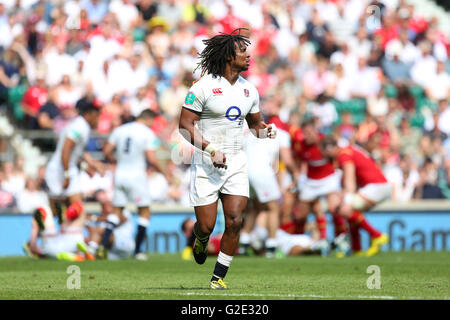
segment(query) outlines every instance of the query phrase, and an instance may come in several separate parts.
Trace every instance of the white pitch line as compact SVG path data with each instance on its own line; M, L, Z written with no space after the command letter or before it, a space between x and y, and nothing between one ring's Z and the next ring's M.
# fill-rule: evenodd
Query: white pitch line
M186 295L191 296L195 295L202 296L233 296L240 297L238 296L261 297L278 297L301 298L309 298L330 299L339 299L343 298L352 299L396 299L396 297L390 296L332 296L316 295L312 294L308 295L283 294L256 294L248 293L250 294L230 293L202 293L189 292L185 293L176 293L182 295ZM397 299L424 299L417 297L400 297Z
M372 299L395 300L393 299L402 300L422 300L427 299L423 297L403 296L396 297L394 296L364 296L360 295L356 296L329 296L309 294L307 295L283 294L261 294L251 293L247 294L241 293L227 293L223 292L219 293L208 293L200 292L202 293L190 292L181 292L176 294L180 295L195 296L232 296L239 297L243 296L248 297L277 297L300 298L307 298L330 299ZM450 300L450 297L445 296L438 299L446 300Z

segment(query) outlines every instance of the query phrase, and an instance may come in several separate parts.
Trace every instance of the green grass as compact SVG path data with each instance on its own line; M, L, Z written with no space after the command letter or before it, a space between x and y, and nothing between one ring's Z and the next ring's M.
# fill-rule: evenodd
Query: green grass
M197 265L192 261L182 261L178 255L166 254L152 254L147 262L131 260L117 261L89 261L81 263L74 263L50 260L32 260L22 257L0 258L0 299L185 299L248 299L252 300L273 299L450 299L450 252L384 252L372 258L351 257L342 259L314 257L292 257L281 259L267 259L260 257L236 257L225 279L231 291L213 291L208 288L210 278L216 259L210 256L204 265ZM81 290L68 290L66 285L69 274L65 271L72 263L81 267ZM379 265L381 272L381 289L368 290L366 283L369 276L366 272L369 265Z

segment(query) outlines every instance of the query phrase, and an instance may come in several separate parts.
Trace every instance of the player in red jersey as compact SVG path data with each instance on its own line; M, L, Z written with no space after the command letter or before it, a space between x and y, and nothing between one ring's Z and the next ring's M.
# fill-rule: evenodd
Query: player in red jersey
M342 202L338 212L349 220L350 227L350 231L352 238L352 248L355 254L361 253L361 248L359 236L359 229L361 228L367 231L371 238L372 242L370 247L366 253L367 256L372 256L379 252L380 248L389 241L388 235L382 233L371 226L365 218L362 212L369 210L380 202L389 198L391 193L391 188L384 175L376 163L365 150L355 145L348 145L344 147L339 146L336 139L332 137L327 137L320 142L322 152L327 158L336 160L339 166L343 171L343 184L344 192Z
M340 201L341 179L341 171L335 171L333 163L328 159L322 155L319 145L324 136L317 131L314 118L305 120L302 124L302 131L304 136L298 156L300 158L303 176L299 181L298 187L300 203L299 208L299 219L305 223L308 214L312 211L315 215L318 228L323 247L323 253L328 253L327 228L327 220L320 204L320 197L326 197L329 212L334 213L339 205ZM336 236L346 231L346 221L340 216L336 215L333 220L335 227Z

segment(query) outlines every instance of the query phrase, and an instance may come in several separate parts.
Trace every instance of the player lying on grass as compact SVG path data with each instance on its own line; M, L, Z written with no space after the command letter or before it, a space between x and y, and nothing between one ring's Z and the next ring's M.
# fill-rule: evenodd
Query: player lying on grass
M382 172L378 166L367 151L356 145L348 145L340 147L336 139L332 137L326 137L321 142L322 153L328 158L336 161L338 166L343 170L343 193L341 203L338 209L339 214L347 218L350 226L350 233L352 240L352 249L354 254L362 255L359 229L362 229L368 232L371 238L371 247L366 251L366 256L372 256L378 253L381 247L389 241L388 235L382 233L371 226L364 216L362 212L369 210L379 203L389 198L391 191L390 185Z
M256 87L239 75L249 69L250 56L247 48L250 43L248 37L241 35L241 28L229 34L220 34L203 41L206 45L200 55L201 78L190 89L182 108L179 123L180 132L186 140L196 147L191 164L190 199L191 204L194 208L197 221L194 227L196 238L194 246L194 258L199 265L206 261L209 237L216 224L218 200L221 200L225 218L225 229L221 243L221 249L210 282L210 289L228 289L223 279L226 275L238 246L240 229L242 224L242 214L249 196L249 188L246 156L242 149L243 124L246 120L249 127L258 138L275 138L276 134L275 128L263 122L259 110L259 95Z
M193 257L193 247L195 239L195 235L193 231L194 229L195 221L189 218L182 222L181 228L186 237L187 243L181 255L183 260L191 260ZM222 234L220 233L210 237L208 244L208 255L217 256L220 252L220 243L222 238Z
M111 260L126 259L133 255L135 248L135 242L133 238L133 228L132 215L128 210L124 209L118 225L114 229L110 236L108 245L109 249L107 258ZM87 227L89 235L86 241L88 244L89 252L95 254L105 232L107 223L107 218L112 210L112 203L109 201L105 201L101 203L102 207L101 216L89 215L88 218L89 221Z
M29 242L24 245L24 249L28 256L46 258L55 258L59 260L78 261L83 261L87 258L89 260L95 260L94 256L88 252L86 244L84 243L83 232L84 217L78 217L74 219L66 219L61 227L61 234L57 230L52 210L48 207L41 207L35 210L33 217L31 233ZM39 237L42 243L39 248L38 244ZM81 251L84 255L79 254Z
M321 254L321 248L320 233L315 223L309 223L305 225L305 231L308 233L302 234L291 234L281 229L276 230L276 236L277 248L276 255L279 259L284 256L296 256L308 254ZM263 246L262 245L269 235L267 226L268 222L267 217L267 212L263 212L258 215L254 229L250 235L252 248L256 252L260 252Z

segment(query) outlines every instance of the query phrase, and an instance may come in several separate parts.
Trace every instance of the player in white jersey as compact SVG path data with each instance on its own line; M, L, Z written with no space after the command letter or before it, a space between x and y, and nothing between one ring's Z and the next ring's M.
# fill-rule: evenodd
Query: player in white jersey
M49 196L51 208L58 216L60 224L66 219L71 220L84 215L84 211L82 201L82 193L79 179L80 173L78 167L81 160L85 161L101 174L103 173L103 167L101 162L95 160L85 150L90 134L91 130L97 127L100 111L97 107L90 103L84 103L79 108L80 115L67 125L60 134L56 149L47 165L45 179L49 189ZM59 205L61 201L65 202L67 209L64 214Z
M117 162L114 180L114 194L113 199L114 213L108 216L108 223L102 241L102 246L99 247L98 256L102 258L105 254L104 250L108 248L109 238L112 232L119 222L121 218L124 207L130 202L135 204L138 208L139 215L135 249L135 258L144 260L148 257L140 251L150 219L150 193L148 187L148 181L146 171L147 165L147 161L158 171L162 173L170 180L168 176L161 168L156 157L155 151L159 144L159 141L151 129L155 115L151 110L148 109L141 112L136 121L125 124L113 130L104 148L104 154L106 158L112 162Z
M311 234L290 234L281 229L276 229L276 237L277 247L279 251L276 255L280 256L297 256L307 254L316 254L320 253L318 242L318 232L315 223L309 223L305 229ZM269 234L267 222L267 212L262 212L256 219L255 227L251 234L250 233L252 247L256 250L260 248L262 242L266 240Z
M114 230L109 240L110 242L110 250L108 250L108 259L112 260L125 259L129 257L133 254L135 247L135 242L133 238L133 226L132 215L130 211L124 209L118 226ZM95 254L95 250L92 250L100 244L107 225L107 218L112 209L112 202L108 200L101 203L102 207L102 213L99 217L93 215L88 217L90 221L87 227L89 233L88 240L89 249L92 254Z
M82 217L69 221L65 221L64 233L59 233L55 225L54 217L52 211L49 207L44 206L36 209L33 216L31 233L29 242L24 245L26 253L35 257L50 258L55 258L59 260L78 261L84 261L85 257L79 254L80 251L84 253L89 260L93 260L95 257L87 251L83 236L83 228L79 226L79 221ZM41 238L41 246L38 246L38 238Z
M262 212L266 212L267 224L269 234L265 242L266 257L275 257L275 250L277 246L276 234L280 224L279 217L280 213L280 209L278 201L281 197L281 193L276 173L278 169L280 158L292 176L296 177L297 173L290 149L290 136L285 130L278 130L276 139L257 139L254 135L249 132L245 134L245 140L244 147L248 160L248 171L250 186L250 198L253 198L253 208L248 208L241 233L240 238L241 247L240 250L245 255L250 244L250 234L254 227L257 215Z
M203 41L206 45L200 56L201 78L190 88L181 111L179 124L180 132L195 148L191 166L190 201L195 210L197 220L194 229L196 238L193 251L197 264L203 264L207 257L208 240L216 223L218 200L221 199L225 220L225 228L221 243L221 250L210 283L211 289L227 289L224 279L239 243L239 234L242 223L242 213L246 206L249 194L249 190L246 155L242 149L244 120L246 120L253 133L260 138L274 138L276 134L276 127L265 124L261 119L259 108L259 94L253 85L239 75L249 68L250 57L247 47L250 43L247 37L240 34L241 28L229 34L220 34Z

